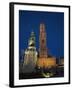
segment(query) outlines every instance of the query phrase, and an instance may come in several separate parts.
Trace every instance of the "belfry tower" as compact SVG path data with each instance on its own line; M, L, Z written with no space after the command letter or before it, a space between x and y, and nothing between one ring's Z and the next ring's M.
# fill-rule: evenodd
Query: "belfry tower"
M32 31L30 37L28 41L28 45L27 50L26 48L24 55L25 53L24 58L23 69L23 73L31 73L35 71L36 64L37 60L37 53L35 43L35 33L33 32Z
M47 58L48 55L47 51L46 38L45 26L42 22L40 25L40 29L39 42L40 46L39 44L39 57L42 58Z

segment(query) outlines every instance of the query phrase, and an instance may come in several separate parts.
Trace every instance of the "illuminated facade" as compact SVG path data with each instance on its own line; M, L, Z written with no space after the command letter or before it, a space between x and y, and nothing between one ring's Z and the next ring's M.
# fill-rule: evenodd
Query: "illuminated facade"
M38 67L45 68L55 67L56 65L56 58L54 57L48 57L48 51L46 41L46 35L45 26L42 22L42 24L40 24L40 29L39 42L39 57L37 63Z
M39 58L37 63L38 67L43 68L47 68L56 67L56 58L54 57L49 57L47 58Z
M24 66L23 71L25 73L30 73L34 71L36 65L37 59L37 53L35 45L35 36L34 32L31 32L31 34L30 38L28 42L28 47L25 51L24 59L23 68Z
M48 54L47 52L46 39L46 37L45 26L42 22L42 24L40 24L40 29L39 42L40 45L39 46L39 57L42 58L47 58Z

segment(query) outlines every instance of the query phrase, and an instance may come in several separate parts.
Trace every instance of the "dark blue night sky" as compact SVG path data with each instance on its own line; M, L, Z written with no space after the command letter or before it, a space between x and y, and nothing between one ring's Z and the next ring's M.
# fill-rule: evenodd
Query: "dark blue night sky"
M39 46L39 29L40 23L44 23L46 28L47 38L47 42L48 54L49 54L58 58L59 57L64 57L64 13L60 12L48 12L32 11L24 11L20 10L19 13L19 51L24 50L25 52L25 50L28 46L28 40L32 31L36 32L35 33L36 39L36 47L38 52Z

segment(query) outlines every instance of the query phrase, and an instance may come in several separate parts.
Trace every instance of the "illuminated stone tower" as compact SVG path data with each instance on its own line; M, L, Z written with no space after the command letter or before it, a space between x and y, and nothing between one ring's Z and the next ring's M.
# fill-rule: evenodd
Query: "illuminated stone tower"
M40 29L39 40L39 57L37 63L38 68L43 68L44 71L44 68L49 68L57 66L56 65L56 58L54 57L49 57L48 54L47 43L46 39L47 39L46 35L45 26L42 22L40 25Z
M35 71L36 64L37 60L37 53L35 45L35 36L34 32L31 32L30 39L29 37L28 43L28 47L25 51L24 59L23 68L23 73L31 73Z
M39 57L42 58L47 58L48 55L47 52L46 39L46 35L45 26L42 22L40 25L40 29L39 42L40 46L39 44Z

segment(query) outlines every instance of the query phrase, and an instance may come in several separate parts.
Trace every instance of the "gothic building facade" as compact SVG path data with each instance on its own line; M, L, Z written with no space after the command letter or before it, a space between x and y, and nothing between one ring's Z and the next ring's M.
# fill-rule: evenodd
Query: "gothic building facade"
M56 58L52 56L53 57L49 57L48 53L47 42L47 36L45 26L45 24L43 23L40 24L40 28L39 41L39 57L37 63L38 67L41 68L46 68L55 67L56 65Z

